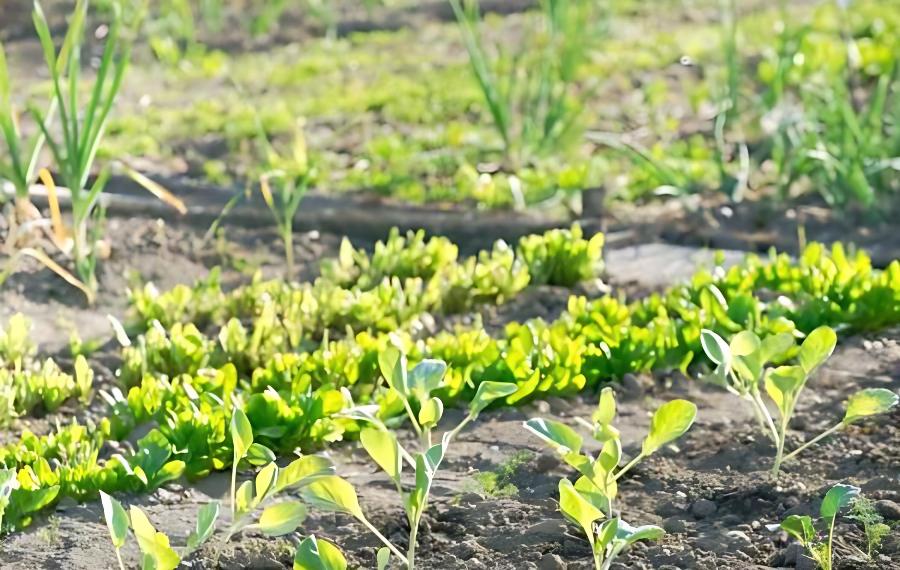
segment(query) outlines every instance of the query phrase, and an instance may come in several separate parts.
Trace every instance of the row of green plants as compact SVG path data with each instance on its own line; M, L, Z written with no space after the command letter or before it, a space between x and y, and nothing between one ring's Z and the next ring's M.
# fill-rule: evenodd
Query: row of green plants
M251 284L228 292L223 290L216 271L194 286L180 285L167 292L160 292L151 284L130 292L135 326L146 328L155 321L167 327L177 323L192 323L202 328L211 325L224 325L233 319L243 321L268 317L291 331L291 338L320 339L326 330L393 330L426 311L448 314L457 313L483 303L501 303L515 296L528 286L547 285L571 286L600 275L603 269L602 252L604 237L600 233L587 238L577 224L568 229L558 229L523 237L514 248L500 240L492 248L460 260L457 245L440 235L426 238L423 231L409 232L404 236L394 228L385 241L378 241L372 253L356 248L345 237L337 257L322 260L320 277L313 283L296 284L277 279L265 281L256 276Z
M86 498L101 490L141 490L185 474L192 479L227 468L231 460L227 429L235 402L240 402L261 444L284 454L296 449L312 450L338 440L359 437L359 422L342 415L352 401L374 406L386 420L404 415L405 405L395 391L385 390L379 356L396 346L413 362L441 360L450 366L436 395L447 406L472 399L483 381L502 382L515 389L503 398L510 405L534 397L571 394L624 373L686 366L711 343L702 339L716 331L727 339L747 328L764 338L786 332L797 338L822 325L859 329L887 326L898 318L884 309L897 306L900 277L896 264L884 272L874 271L862 252L848 259L839 245L830 253L814 243L799 261L775 254L767 263L755 257L728 271L699 272L691 283L629 305L610 296L590 302L573 296L568 311L554 322L511 323L501 337L495 339L476 326L417 340L402 328L388 332L363 331L342 339L325 339L312 351L250 355L217 349L215 360L206 350L216 345L193 326L192 338L181 338L178 323L168 332L159 324L133 344L144 344L144 353L136 360L141 370L127 377L127 394L118 387L101 393L111 408L109 416L88 429L76 423L41 437L26 433L18 443L6 446L0 454L5 467L15 469L26 484L16 492L26 496L49 489L63 496ZM138 451L97 463L103 443L125 439L138 425L156 425L138 444ZM154 329L175 342L158 346L147 341ZM265 333L253 329L254 347L259 350ZM828 298L829 311L809 309ZM776 429L772 438L777 441L784 432ZM242 369L248 360L262 363ZM28 520L20 514L9 521ZM851 413L841 425L856 419ZM767 294L765 302L753 293Z

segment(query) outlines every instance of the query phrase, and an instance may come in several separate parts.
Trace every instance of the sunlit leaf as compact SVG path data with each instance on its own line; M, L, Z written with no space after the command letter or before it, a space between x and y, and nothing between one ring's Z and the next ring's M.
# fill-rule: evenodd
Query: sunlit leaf
M661 405L654 414L651 421L649 432L642 445L642 454L646 456L653 453L663 446L677 439L687 432L696 418L697 408L695 404L686 400L676 399Z

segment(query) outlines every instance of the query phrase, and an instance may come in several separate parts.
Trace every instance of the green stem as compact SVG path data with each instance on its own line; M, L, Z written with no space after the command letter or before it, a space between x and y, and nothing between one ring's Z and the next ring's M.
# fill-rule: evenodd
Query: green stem
M413 525L412 523L409 538L409 544L407 554L407 566L408 570L413 570L415 562L415 557L417 542L417 535L419 523L419 517L417 517Z
M638 463L644 457L643 452L634 458L613 477L613 481L616 481L620 478Z
M825 569L823 570L831 570L833 560L832 555L832 551L833 535L835 522L837 517L832 517L829 529L828 541L827 546L826 556L824 561Z
M119 548L116 548L115 550L118 563L120 570L125 570L125 566L121 557L121 553Z
M788 461L808 447L816 443L822 439L838 431L843 428L844 424L840 422L802 445L784 457L783 462Z
M781 424L776 443L776 455L771 474L774 480L777 480L783 459L784 444L786 428L787 428L787 421L783 418Z
M234 520L236 513L236 479L237 463L236 461L232 468L231 481L231 508L232 520Z
M451 431L448 437L448 443L453 440L464 427L469 423L475 419L474 415L470 414L455 428Z
M420 438L424 435L421 427L420 427L407 398L402 397L404 407L416 433Z
M759 411L763 416L767 423L771 432L771 437L772 441L777 441L778 435L778 430L775 425L775 423L768 409L765 405L760 396L758 391L754 391L752 395L754 401Z
M293 224L287 223L283 232L283 239L285 250L286 269L289 281L293 277L294 263L293 238L292 225Z
M373 525L363 516L361 515L356 518L361 522L386 546L390 549L392 553L400 559L403 564L408 566L407 558Z

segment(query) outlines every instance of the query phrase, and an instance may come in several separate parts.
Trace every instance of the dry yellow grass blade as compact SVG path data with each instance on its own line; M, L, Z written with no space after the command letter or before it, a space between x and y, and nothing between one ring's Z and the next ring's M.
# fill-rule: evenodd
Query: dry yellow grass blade
M269 208L274 209L274 202L273 198L269 184L268 177L264 175L260 177L260 190L266 203Z
M61 250L66 251L65 244L68 233L63 223L55 183L50 173L45 167L39 170L39 177L46 188L51 217L52 230L52 237L55 245Z
M26 255L35 259L44 265L68 283L83 292L87 299L89 304L93 304L95 299L94 294L85 285L72 274L54 261L42 251L32 248L24 248L18 251L18 255Z
M147 190L161 201L171 206L183 215L187 213L187 209L183 201L177 197L161 185L126 164L123 163L123 167L130 178Z

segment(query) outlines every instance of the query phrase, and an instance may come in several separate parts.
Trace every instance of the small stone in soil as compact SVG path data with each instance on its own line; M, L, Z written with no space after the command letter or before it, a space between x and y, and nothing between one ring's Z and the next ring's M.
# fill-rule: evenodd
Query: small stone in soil
M558 555L548 553L543 555L538 564L539 570L566 570L567 565Z
M535 469L540 473L545 473L554 469L560 465L560 459L557 453L548 451L545 451L538 455L535 461Z
M664 520L662 524L663 529L668 533L676 534L685 532L687 529L685 522L680 517L676 516L672 516Z
M715 513L717 509L717 507L715 503L707 499L699 499L692 504L691 508L691 512L696 518L701 519L708 517Z
M875 501L875 507L880 514L887 519L892 520L900 520L900 505L893 501L886 499Z

